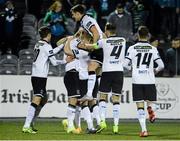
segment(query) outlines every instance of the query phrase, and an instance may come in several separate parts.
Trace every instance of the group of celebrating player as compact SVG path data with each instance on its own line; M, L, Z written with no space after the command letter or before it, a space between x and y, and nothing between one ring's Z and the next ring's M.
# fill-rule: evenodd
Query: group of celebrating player
M142 130L139 136L144 137L148 136L146 125L146 116L144 103L147 102L147 108L150 122L154 122L155 118L154 112L155 108L156 95L155 78L154 73L158 72L164 68L164 64L158 54L157 49L148 43L149 35L148 29L144 26L139 27L138 32L138 42L134 45L128 48L126 55L125 56L126 44L126 40L122 37L117 37L115 27L111 24L106 24L104 34L101 30L95 19L86 15L85 12L85 8L81 5L76 5L71 9L72 17L76 22L80 22L81 27L75 35L64 38L57 42L58 47L53 49L49 43L51 39L51 30L47 27L40 28L39 32L41 39L35 46L36 57L34 60L32 68L32 75L31 80L34 92L34 96L29 108L22 131L25 133L37 133L37 131L32 124L47 101L46 84L49 67L49 60L53 65L66 64L65 69L64 83L67 90L68 96L67 119L62 121L67 133L73 133L78 134L82 132L80 118L83 117L87 124L87 130L86 132L90 134L99 133L107 128L106 121L106 114L108 98L108 94L111 93L111 101L113 105L113 118L114 120L113 133L118 133L118 127L120 115L120 100L123 84L123 68L132 69L132 83L133 101L136 101L138 119ZM64 60L57 60L54 55L62 50L64 51ZM93 125L93 118L96 118L96 126ZM157 63L157 67L154 69L154 63ZM100 85L98 82L100 77ZM74 124L75 121L76 127Z

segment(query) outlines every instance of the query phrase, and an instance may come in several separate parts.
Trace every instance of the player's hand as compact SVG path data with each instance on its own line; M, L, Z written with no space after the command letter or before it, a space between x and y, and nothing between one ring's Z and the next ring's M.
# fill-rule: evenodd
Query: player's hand
M155 67L154 70L154 74L157 74L159 72L157 71L156 71Z
M86 49L85 42L81 42L78 46L78 48Z
M74 57L72 56L67 56L66 59L65 59L67 63L68 63L74 60Z

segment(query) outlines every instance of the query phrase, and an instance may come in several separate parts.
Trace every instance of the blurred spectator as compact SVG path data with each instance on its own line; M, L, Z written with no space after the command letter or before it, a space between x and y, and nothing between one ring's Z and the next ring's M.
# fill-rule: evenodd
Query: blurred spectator
M92 17L97 20L97 13L94 8L94 6L95 5L91 4L89 9L87 10L86 14Z
M180 12L180 0L153 0L157 2L160 7L160 16L161 20L159 24L161 25L159 26L161 31L162 36L168 40L172 40L170 39L173 38L177 36L178 21L178 17Z
M164 64L165 62L165 55L164 50L162 46L160 46L158 38L157 38L153 36L151 36L150 39L150 44L155 47L156 47L163 62ZM164 70L163 70L159 72L155 75L161 77L162 77L164 72ZM155 62L155 67L156 69L157 65Z
M123 1L121 0L95 0L95 4L96 2L95 7L96 5L95 10L97 11L98 15L98 20L97 18L98 24L99 24L101 29L104 29L105 25L107 21L108 15L112 12L113 12L119 2Z
M169 76L180 75L180 37L178 37L172 40L172 44L171 48L168 49L166 53L167 67L167 71L168 69Z
M144 5L143 6L142 0L133 0L133 3L130 10L131 10L133 25L133 32L136 33L138 29L139 26L145 25L147 17Z
M3 25L3 31L0 32L3 32L4 39L4 43L6 43L2 46L4 47L1 47L3 54L7 53L11 53L17 55L18 39L19 35L18 35L20 31L19 32L18 16L14 6L12 2L13 1L7 1L5 5L5 8L1 15L3 21L4 21L2 25Z
M124 4L120 3L119 3L116 8L115 11L110 14L108 18L107 22L112 24L115 25L116 29L116 35L122 37L126 38L127 41L129 41L129 39L132 39L132 33L133 35L132 28L133 30L132 23L132 19L131 15L126 12L125 12L124 8Z
M55 1L50 7L48 12L47 12L45 17L44 19L44 23L45 25L49 25L51 29L52 36L51 43L54 49L55 46L56 48L56 43L60 38L64 37L67 33L66 27L67 21L66 17L62 10L62 3L59 1Z

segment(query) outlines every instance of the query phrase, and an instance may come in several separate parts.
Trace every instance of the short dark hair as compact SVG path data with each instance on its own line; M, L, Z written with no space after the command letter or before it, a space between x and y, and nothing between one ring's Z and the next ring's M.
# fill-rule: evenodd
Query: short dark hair
M176 37L172 40L177 41L179 40L180 42L180 37Z
M124 8L125 6L126 5L122 2L120 3L118 3L116 7L118 9Z
M42 39L48 36L48 34L52 33L51 32L50 28L47 26L42 26L39 30L39 34Z
M111 24L112 23L107 23L105 27L106 29L107 30L111 32L112 33L116 33L116 29L115 25Z
M76 5L71 8L71 12L79 12L81 14L85 14L85 6L81 4L78 4Z
M149 35L149 31L147 27L145 26L140 26L138 29L138 33L140 38L147 38Z

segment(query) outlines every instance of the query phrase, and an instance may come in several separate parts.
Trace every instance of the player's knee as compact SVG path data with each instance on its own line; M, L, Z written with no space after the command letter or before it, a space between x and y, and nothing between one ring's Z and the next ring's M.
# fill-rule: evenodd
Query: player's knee
M69 104L76 106L77 104L77 98L69 98L68 100Z
M33 103L37 105L40 105L42 98L43 97L35 96L34 95L32 102Z
M101 100L108 102L108 94L104 93L100 93L100 101L103 101Z
M89 101L89 105L90 107L97 104L97 100L96 99L92 99L94 100Z
M111 98L113 104L116 103L120 103L120 96L118 95L112 95Z
M88 101L85 101L81 103L81 107L88 106Z
M138 109L144 109L144 102L136 102L137 108Z
M46 96L47 97L43 97L40 103L41 106L43 107L48 101L48 97Z
M93 62L91 61L88 66L88 70L91 71L96 71L96 70L99 66L100 65L96 62Z

